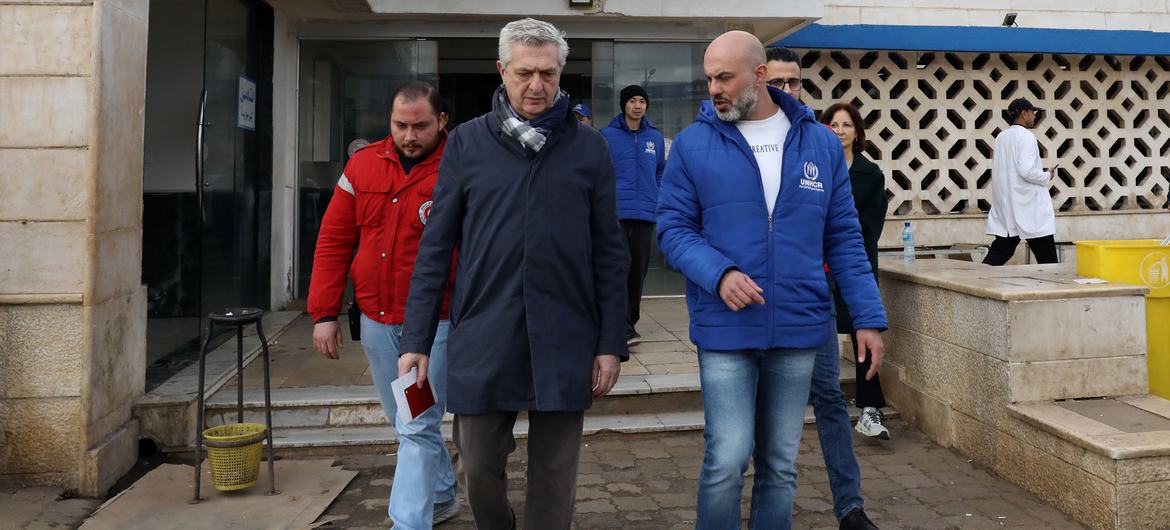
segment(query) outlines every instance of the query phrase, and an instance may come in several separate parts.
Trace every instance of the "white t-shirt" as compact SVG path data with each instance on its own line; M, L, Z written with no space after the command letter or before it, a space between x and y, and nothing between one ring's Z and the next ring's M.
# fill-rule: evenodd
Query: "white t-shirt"
M760 120L740 120L735 124L751 148L760 169L765 201L770 216L780 191L784 142L791 125L790 121L782 110L778 109L773 116Z

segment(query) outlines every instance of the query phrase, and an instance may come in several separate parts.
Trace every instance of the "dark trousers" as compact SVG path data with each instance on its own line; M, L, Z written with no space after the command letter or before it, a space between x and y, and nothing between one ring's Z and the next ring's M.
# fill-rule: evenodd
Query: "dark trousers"
M642 296L644 280L647 273L652 241L654 237L655 227L654 223L636 220L621 220L621 224L626 245L629 266L627 286L628 301L627 306L627 334L635 332L635 326L640 318L640 303Z
M871 380L864 379L872 363L872 356L867 354L865 362L856 362L860 354L856 332L854 331L849 334L853 350L856 370L855 397L855 403L858 408L872 407L882 409L886 404L880 381L880 376L876 373Z
M525 529L568 530L571 526L575 500L575 492L583 424L583 412L545 412L529 411L529 427L526 503L524 517ZM506 467L508 456L516 447L513 432L517 411L455 416L453 436L458 449L457 473L465 489L476 527L481 530L507 530L516 528L515 517L508 500Z
M1005 264L1013 255L1020 241L1019 236L1006 237L996 236L983 263L988 265L999 266ZM1028 247L1036 259L1037 263L1043 264L1052 263L1057 263L1058 259L1056 247L1053 234L1036 238L1027 239Z

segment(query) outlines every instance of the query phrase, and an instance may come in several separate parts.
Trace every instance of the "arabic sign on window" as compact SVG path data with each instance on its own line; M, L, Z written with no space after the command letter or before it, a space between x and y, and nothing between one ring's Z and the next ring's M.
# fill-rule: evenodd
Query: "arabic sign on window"
M244 76L240 76L238 88L238 127L248 130L254 131L256 127L256 98L257 94L256 83Z

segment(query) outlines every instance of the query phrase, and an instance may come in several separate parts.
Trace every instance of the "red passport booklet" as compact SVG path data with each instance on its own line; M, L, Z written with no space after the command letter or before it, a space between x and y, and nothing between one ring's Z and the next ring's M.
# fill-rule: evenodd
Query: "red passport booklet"
M437 402L437 397L428 379L421 388L417 384L417 368L414 368L409 372L391 383L397 407L399 417L403 423L409 423L425 412Z

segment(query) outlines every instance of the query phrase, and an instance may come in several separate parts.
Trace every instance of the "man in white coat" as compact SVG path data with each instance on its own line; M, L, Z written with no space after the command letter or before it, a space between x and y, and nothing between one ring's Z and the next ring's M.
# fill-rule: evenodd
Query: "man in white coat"
M983 263L995 266L1003 265L1013 256L1021 238L1025 239L1038 263L1057 263L1057 254L1054 237L1055 231L1055 215L1048 189L1050 180L1057 173L1054 166L1051 171L1044 170L1039 152L1037 139L1029 129L1035 126L1037 113L1041 110L1021 97L1010 103L1007 116L1013 124L997 136L992 160L992 184L993 198L987 225L987 234L994 235L995 239Z

